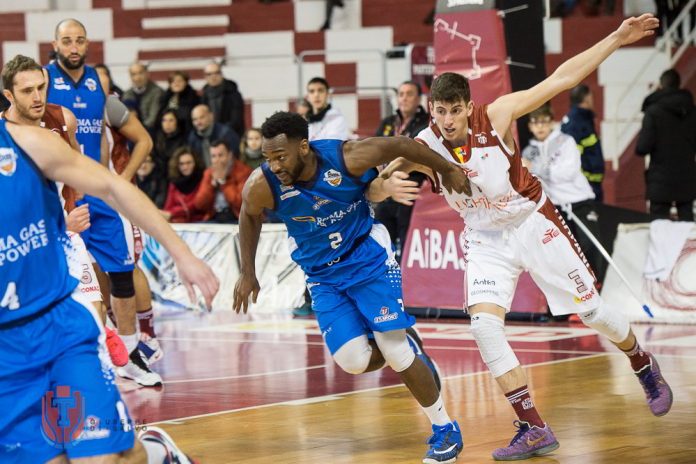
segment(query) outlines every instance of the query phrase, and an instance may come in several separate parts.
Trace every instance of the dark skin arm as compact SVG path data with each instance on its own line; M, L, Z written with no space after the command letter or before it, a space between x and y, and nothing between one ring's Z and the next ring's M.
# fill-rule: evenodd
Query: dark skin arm
M468 178L460 168L446 160L429 148L407 137L375 137L359 141L346 142L343 146L344 158L348 172L355 176L359 176L365 173L368 169L391 162L400 156L410 162L423 165L441 174L443 187L450 191L471 195L471 189Z
M269 185L261 169L257 168L250 176L245 184L242 194L242 203L239 219L240 251L241 255L240 276L235 285L233 307L234 311L238 313L242 310L246 314L248 309L250 295L252 302L256 302L260 288L255 271L255 260L263 219L263 208L273 209L274 205L274 199Z

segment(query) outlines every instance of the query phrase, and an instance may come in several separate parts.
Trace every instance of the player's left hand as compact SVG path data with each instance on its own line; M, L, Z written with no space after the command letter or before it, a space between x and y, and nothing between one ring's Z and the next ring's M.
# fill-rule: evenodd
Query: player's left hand
M249 297L251 294L251 302L256 303L260 288L259 282L255 276L249 276L242 274L239 278L235 286L234 293L234 299L233 308L236 313L239 313L240 309L246 314L248 310L249 301Z
M206 307L209 311L212 310L212 302L219 289L219 281L209 266L201 260L190 254L186 259L176 263L181 280L187 291L191 303L195 304L196 300L195 293L193 286L195 285L201 292L204 298Z
M66 229L71 232L79 234L89 228L91 224L90 222L89 205L87 204L83 204L73 209L66 217Z
M402 171L394 171L384 182L382 187L385 193L397 202L406 205L413 205L414 201L418 199L419 187L417 182L409 180L409 175Z
M622 46L633 43L641 39L655 34L655 30L659 25L659 20L649 13L647 13L637 17L631 17L622 22L622 23L616 32Z

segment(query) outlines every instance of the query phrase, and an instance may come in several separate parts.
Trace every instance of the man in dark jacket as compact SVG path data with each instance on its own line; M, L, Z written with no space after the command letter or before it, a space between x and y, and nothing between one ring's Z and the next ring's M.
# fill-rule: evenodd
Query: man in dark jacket
M571 108L569 112L562 120L561 131L573 137L578 145L581 155L581 165L583 173L588 180L595 194L595 200L601 203L603 199L602 183L604 176L605 168L603 155L600 141L596 133L594 108L592 93L587 85L581 84L571 90L570 96Z
M399 135L413 138L430 124L430 117L425 109L420 105L421 91L419 84L412 81L405 81L398 88L398 108L395 113L383 119L376 132L376 136L390 136ZM396 248L396 257L400 262L401 256L401 251L404 247L408 232L413 206L397 203L390 198L377 205L375 209L376 219L385 225ZM412 173L409 179L421 183L425 177L419 173Z
M212 112L208 106L204 104L199 104L191 111L191 117L193 128L189 133L188 138L188 145L192 147L202 158L206 167L211 167L211 142L215 140L224 140L229 148L234 154L235 158L239 158L239 151L240 139L237 133L228 126L222 124L214 121L214 117Z
M676 203L679 221L694 221L693 202L696 197L696 112L692 95L687 89L680 89L680 77L676 70L671 69L664 72L660 78L659 88L644 100L642 109L644 113L643 124L639 134L636 149L638 155L650 155L650 161L646 173L646 196L650 203L650 214L653 219L669 219L671 206Z
M207 105L213 113L216 122L229 126L233 131L241 137L244 133L245 129L244 114L244 101L236 83L223 77L221 67L218 63L212 62L205 66L204 71L205 78L207 83L202 90L202 103Z

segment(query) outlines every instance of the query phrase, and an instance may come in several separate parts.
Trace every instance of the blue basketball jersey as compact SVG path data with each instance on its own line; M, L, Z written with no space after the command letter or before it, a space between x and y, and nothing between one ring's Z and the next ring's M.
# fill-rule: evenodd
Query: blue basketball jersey
M84 66L84 72L78 83L74 81L55 61L46 66L49 76L47 99L48 103L58 104L71 110L77 118L77 132L76 137L82 152L96 161L100 162L101 137L106 97L101 87L98 75L95 69L89 66Z
M274 195L276 215L286 224L290 238L291 258L302 267L308 275L315 274L317 270L330 266L348 255L369 237L372 228L374 214L370 205L364 194L367 186L377 175L377 171L373 169L369 170L358 179L347 172L343 157L342 140L318 140L309 143L311 148L317 155L317 170L314 178L308 182L300 182L286 187L271 171L267 163L262 164L262 169Z
M70 294L77 285L77 280L70 275L63 246L66 240L63 213L55 183L46 179L32 160L12 139L6 129L6 121L0 120L0 197L6 199L3 203L3 216L0 222L0 325L40 312Z

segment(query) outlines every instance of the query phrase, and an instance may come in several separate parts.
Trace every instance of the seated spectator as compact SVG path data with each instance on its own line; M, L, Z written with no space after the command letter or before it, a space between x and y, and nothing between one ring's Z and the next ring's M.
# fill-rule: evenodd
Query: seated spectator
M191 130L191 111L200 101L198 94L189 84L189 77L187 73L180 71L176 71L171 73L168 79L169 87L162 97L160 108L160 116L166 109L174 109L177 113L177 118L183 125L186 131Z
M147 68L143 63L134 63L129 67L129 71L132 87L124 93L122 99L136 101L136 107L139 119L146 128L151 132L155 131L158 121L158 116L160 109L160 102L165 92L157 84L150 80Z
M177 117L177 111L170 109L164 111L160 120L160 125L154 133L153 140L154 145L153 156L157 166L161 172L167 172L170 160L176 150L181 147L187 144L187 138L184 129L180 126L180 122Z
M266 160L263 156L261 148L262 140L262 135L260 129L256 128L250 128L244 135L240 144L241 161L243 162L253 169L258 167Z
M220 223L237 223L242 202L242 191L244 184L251 173L252 169L235 158L232 154L230 148L225 140L214 140L210 145L211 162L210 167L205 170L201 184L194 201L196 208L205 212L205 219L211 222Z
M195 207L195 197L199 189L205 168L196 153L186 145L177 149L170 160L169 175L170 181L163 213L168 222L177 223L198 222L204 220L205 215Z
M159 209L163 208L167 192L166 187L166 181L164 176L160 171L155 168L154 160L148 155L138 169L135 176L136 184L150 199Z
M207 105L201 104L192 109L191 116L193 127L188 136L188 143L194 151L200 154L204 163L208 168L211 164L211 159L210 150L212 141L220 139L225 141L228 147L232 147L235 157L239 157L239 148L240 140L238 134L227 126L220 123L214 122L214 116Z
M245 129L244 116L244 101L242 96L238 89L236 82L224 78L220 64L213 62L205 66L204 72L206 83L202 90L202 96L201 103L206 104L213 111L215 121L228 126L237 134L243 134Z
M309 141L324 139L331 139L346 140L350 137L351 133L348 127L346 119L340 111L329 103L329 93L330 87L326 79L319 77L315 77L310 80L307 85L307 99L311 105L312 109L307 116L309 124Z

